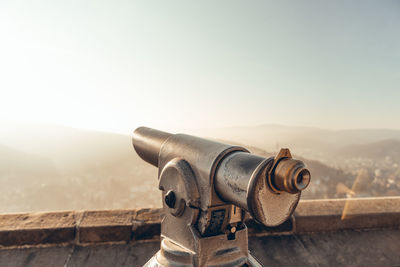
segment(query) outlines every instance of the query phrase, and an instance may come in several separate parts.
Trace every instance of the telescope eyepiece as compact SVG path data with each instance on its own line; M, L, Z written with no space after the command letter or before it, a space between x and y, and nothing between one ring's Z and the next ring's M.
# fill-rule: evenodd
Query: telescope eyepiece
M267 178L269 182L271 189L277 192L283 191L288 193L295 194L300 192L306 188L309 184L311 179L311 175L308 169L306 169L304 164L302 161L293 159L288 149L282 149L277 156L274 161L274 165L269 173Z
M311 175L308 169L303 168L299 170L295 178L295 187L300 191L304 190L309 184L311 179Z

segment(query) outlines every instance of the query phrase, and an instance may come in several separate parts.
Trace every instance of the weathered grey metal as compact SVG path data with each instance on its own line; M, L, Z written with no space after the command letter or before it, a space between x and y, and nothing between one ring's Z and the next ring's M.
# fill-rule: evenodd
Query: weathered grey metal
M158 168L158 155L162 145L172 134L157 130L145 127L140 127L134 131L132 139L135 150L140 157L147 162Z
M144 160L158 167L159 187L162 193L165 216L161 224L161 234L163 241L160 252L149 261L148 266L183 266L187 264L195 266L240 266L244 264L258 266L254 259L249 256L247 245L247 229L243 222L245 209L257 220L267 226L274 226L284 222L293 212L299 200L301 191L308 185L310 174L301 161L293 160L288 150L282 150L277 157L268 159L250 154L245 148L220 143L184 134L170 134L143 127L135 131L132 141L136 151Z
M247 234L247 229L245 227L236 233L237 238L226 243L226 235L221 235L206 237L201 237L197 235L195 240L198 247L197 251L202 251L201 255L195 252L178 245L169 239L162 239L160 251L149 260L145 266L147 267L166 266L193 266L193 262L198 266L245 266L262 267L254 258L250 256L248 249Z
M276 178L287 179L292 179L297 170L297 163L302 163L285 156L283 163L290 162L284 166L286 167L278 169L289 175L282 175L280 171L279 175L269 174L274 162L274 158L265 159L265 158L242 152L236 152L225 157L221 162L215 177L215 187L217 192L224 201L234 204L244 209L250 213L254 219L267 226L275 226L280 224L287 220L294 210L300 198L300 190L292 192L282 187L282 189L274 189L268 185L268 175L271 175L273 182Z

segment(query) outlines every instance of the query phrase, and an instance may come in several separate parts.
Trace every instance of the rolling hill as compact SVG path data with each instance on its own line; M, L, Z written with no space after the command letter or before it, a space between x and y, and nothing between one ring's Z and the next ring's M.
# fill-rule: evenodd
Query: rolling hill
M110 133L83 130L54 126L36 126L12 132L3 131L0 135L0 212L11 212L53 210L128 208L143 207L157 207L161 205L160 194L158 190L157 169L139 158L132 147L130 136ZM274 155L280 147L290 147L292 153L305 161L312 174L312 184L303 194L303 198L329 198L343 196L336 192L338 184L351 188L361 169L368 169L362 173L370 178L364 180L373 185L367 195L400 194L400 171L392 166L399 155L400 140L396 139L385 140L385 138L397 136L398 131L332 131L309 128L274 126L255 127L232 129L219 129L216 133L212 131L202 134L234 144L242 144L256 154L268 157ZM389 165L374 166L376 160L388 157L392 157ZM375 170L381 167L376 185L372 183L375 176ZM359 156L367 157L367 163L358 161ZM356 135L364 136L357 140ZM319 158L319 154L327 156ZM309 140L306 145L305 138Z

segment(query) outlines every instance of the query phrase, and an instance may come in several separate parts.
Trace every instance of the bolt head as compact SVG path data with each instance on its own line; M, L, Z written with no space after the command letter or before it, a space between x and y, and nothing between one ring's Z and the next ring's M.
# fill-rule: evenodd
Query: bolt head
M165 195L164 199L166 204L169 208L174 208L175 206L176 198L175 193L171 190L169 190Z

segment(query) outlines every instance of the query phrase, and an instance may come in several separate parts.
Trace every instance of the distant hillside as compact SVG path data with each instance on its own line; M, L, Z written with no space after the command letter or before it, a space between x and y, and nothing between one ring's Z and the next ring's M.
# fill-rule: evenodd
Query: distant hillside
M79 209L100 209L150 207L157 207L161 205L161 201L157 178L157 169L139 158L132 147L130 136L110 133L73 129L66 127L47 127L21 128L13 132L9 129L0 133L0 212ZM359 140L375 140L381 135L385 137L398 135L397 131L341 131L337 132L310 128L271 126L231 129L219 129L217 133L207 132L212 139L229 140L225 143L242 144L253 153L267 157L274 156L281 147L289 147L294 156L304 160L312 174L312 184L303 194L303 198L329 198L341 196L353 187L356 180L359 188L363 188L362 196L380 196L400 193L400 168L394 159L398 159L400 140L395 138L368 143L355 142L355 135L365 136ZM347 137L351 139L349 144L341 140ZM378 159L384 159L384 163L379 163ZM369 157L360 161L359 157Z
M366 144L354 144L343 147L337 151L337 156L343 155L346 157L350 157L367 158L372 159L377 161L380 160L384 160L388 157L400 163L400 140L394 139L384 140L377 142Z
M3 178L5 174L12 174L37 176L42 175L55 174L56 172L53 162L48 158L43 157L38 155L26 153L21 151L4 145L0 145L0 172Z
M42 128L26 129L17 134L1 139L0 142L7 142L7 146L0 144L0 180L2 184L0 188L0 212L72 209L89 209L151 207L159 206L161 202L158 190L157 169L139 158L132 147L130 136L100 132L79 130L65 127L54 127L50 128ZM158 195L150 199L149 195ZM25 135L28 131L30 135Z
M201 130L193 130L193 133L208 137L219 138L249 145L269 151L278 151L282 147L289 147L295 153L311 159L323 161L324 163L329 164L337 157L346 157L347 154L337 155L341 148L346 149L349 145L360 144L359 145L379 142L385 140L400 140L400 130L382 129L367 129L345 130L331 130L307 127L296 127L277 125L259 125L261 126L243 127L236 127Z
M237 127L216 128L204 129L194 129L193 133L200 133L203 135L215 136L217 139L222 137L226 139L234 140L236 139L231 137L253 139L254 142L271 142L274 146L276 141L287 142L301 140L314 140L320 142L334 144L342 144L344 145L358 143L358 144L374 142L387 139L400 139L400 130L386 129L360 129L338 130L333 130L309 127L286 126L274 124L268 124L259 126Z

